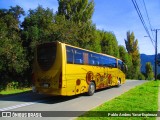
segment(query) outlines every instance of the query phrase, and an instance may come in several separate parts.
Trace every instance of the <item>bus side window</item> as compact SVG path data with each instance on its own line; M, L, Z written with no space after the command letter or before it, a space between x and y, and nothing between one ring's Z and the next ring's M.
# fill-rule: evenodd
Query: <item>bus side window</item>
M95 65L95 62L92 56L93 56L92 53L89 53L89 65Z
M83 64L83 51L78 49L74 49L74 54L75 52L74 57L74 64Z
M102 56L99 57L100 64L98 65L103 66L104 64L104 57Z
M72 48L67 46L66 48L67 54L67 63L72 64L73 64L73 49Z
M88 58L89 59L88 53L87 52L83 52L83 60L85 65L86 63L86 66L89 62Z
M91 54L90 59L89 58L90 61L91 66L92 65L99 66L100 64L100 56L98 54L92 53L94 54Z
M119 59L118 62L118 68L122 70L122 63Z
M100 59L102 59L102 63L104 67L108 67L109 66L108 61L108 57L104 56Z
M103 66L106 67L116 68L117 67L116 63L117 65L116 60L116 59L105 56L103 59Z
M122 70L124 72L126 72L126 68L125 64L121 61L118 60L118 68Z
M100 62L99 61L99 56L97 55L94 56L95 64L97 66L99 66Z
M117 66L116 59L112 58L109 58L109 63L110 67L116 68Z

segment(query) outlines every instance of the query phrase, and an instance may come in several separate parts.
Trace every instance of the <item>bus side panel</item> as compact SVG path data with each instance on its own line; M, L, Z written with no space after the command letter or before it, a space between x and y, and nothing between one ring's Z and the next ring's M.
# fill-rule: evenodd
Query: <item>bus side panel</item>
M93 72L93 80L95 81L96 89L99 89L107 87L107 73L105 72L105 68L101 66L102 67L97 66L93 66L89 69L91 69L91 72Z
M118 83L117 78L117 68L115 68L109 67L108 70L108 80L109 86L112 86L117 85L117 81Z
M85 71L81 68L83 68L83 65L67 64L66 65L66 72L67 88L67 95L74 95L79 94L85 92L86 92L87 86L85 78L86 78L86 71Z
M95 66L84 65L66 64L66 71L67 89L67 95L73 95L83 93L88 91L89 81L93 80L96 86L96 89L106 88L106 87L118 85L118 81L119 77L121 79L122 83L124 83L125 77L123 73L117 68L111 68ZM88 76L89 75L91 76Z
M67 95L73 95L83 93L88 91L88 89L90 81L93 81L95 83L96 87L96 89L99 89L104 88L110 85L108 83L107 73L104 72L104 71L104 67L93 66L85 65L66 64L66 72L67 88ZM107 68L105 68L105 69L109 69Z

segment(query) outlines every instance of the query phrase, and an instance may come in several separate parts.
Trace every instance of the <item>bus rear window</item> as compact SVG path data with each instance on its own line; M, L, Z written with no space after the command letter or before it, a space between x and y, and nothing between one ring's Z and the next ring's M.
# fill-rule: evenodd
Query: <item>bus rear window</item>
M44 43L46 44L42 44L37 47L37 60L39 64L39 66L40 66L42 70L47 70L52 66L55 61L56 57L56 50L57 46L56 43Z

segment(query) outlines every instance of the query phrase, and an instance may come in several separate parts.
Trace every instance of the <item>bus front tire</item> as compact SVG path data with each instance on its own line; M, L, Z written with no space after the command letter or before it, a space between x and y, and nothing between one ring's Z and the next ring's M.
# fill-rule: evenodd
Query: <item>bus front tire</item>
M92 96L94 94L95 90L95 86L94 82L90 82L88 90L88 93L86 93L90 96Z

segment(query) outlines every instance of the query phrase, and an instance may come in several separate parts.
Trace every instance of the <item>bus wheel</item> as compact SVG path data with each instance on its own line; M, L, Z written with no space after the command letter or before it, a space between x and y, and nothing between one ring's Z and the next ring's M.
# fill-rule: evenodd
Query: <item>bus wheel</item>
M91 96L94 94L95 90L95 86L94 82L90 82L88 90L88 95Z
M118 79L118 82L117 87L120 87L121 85L121 79Z

